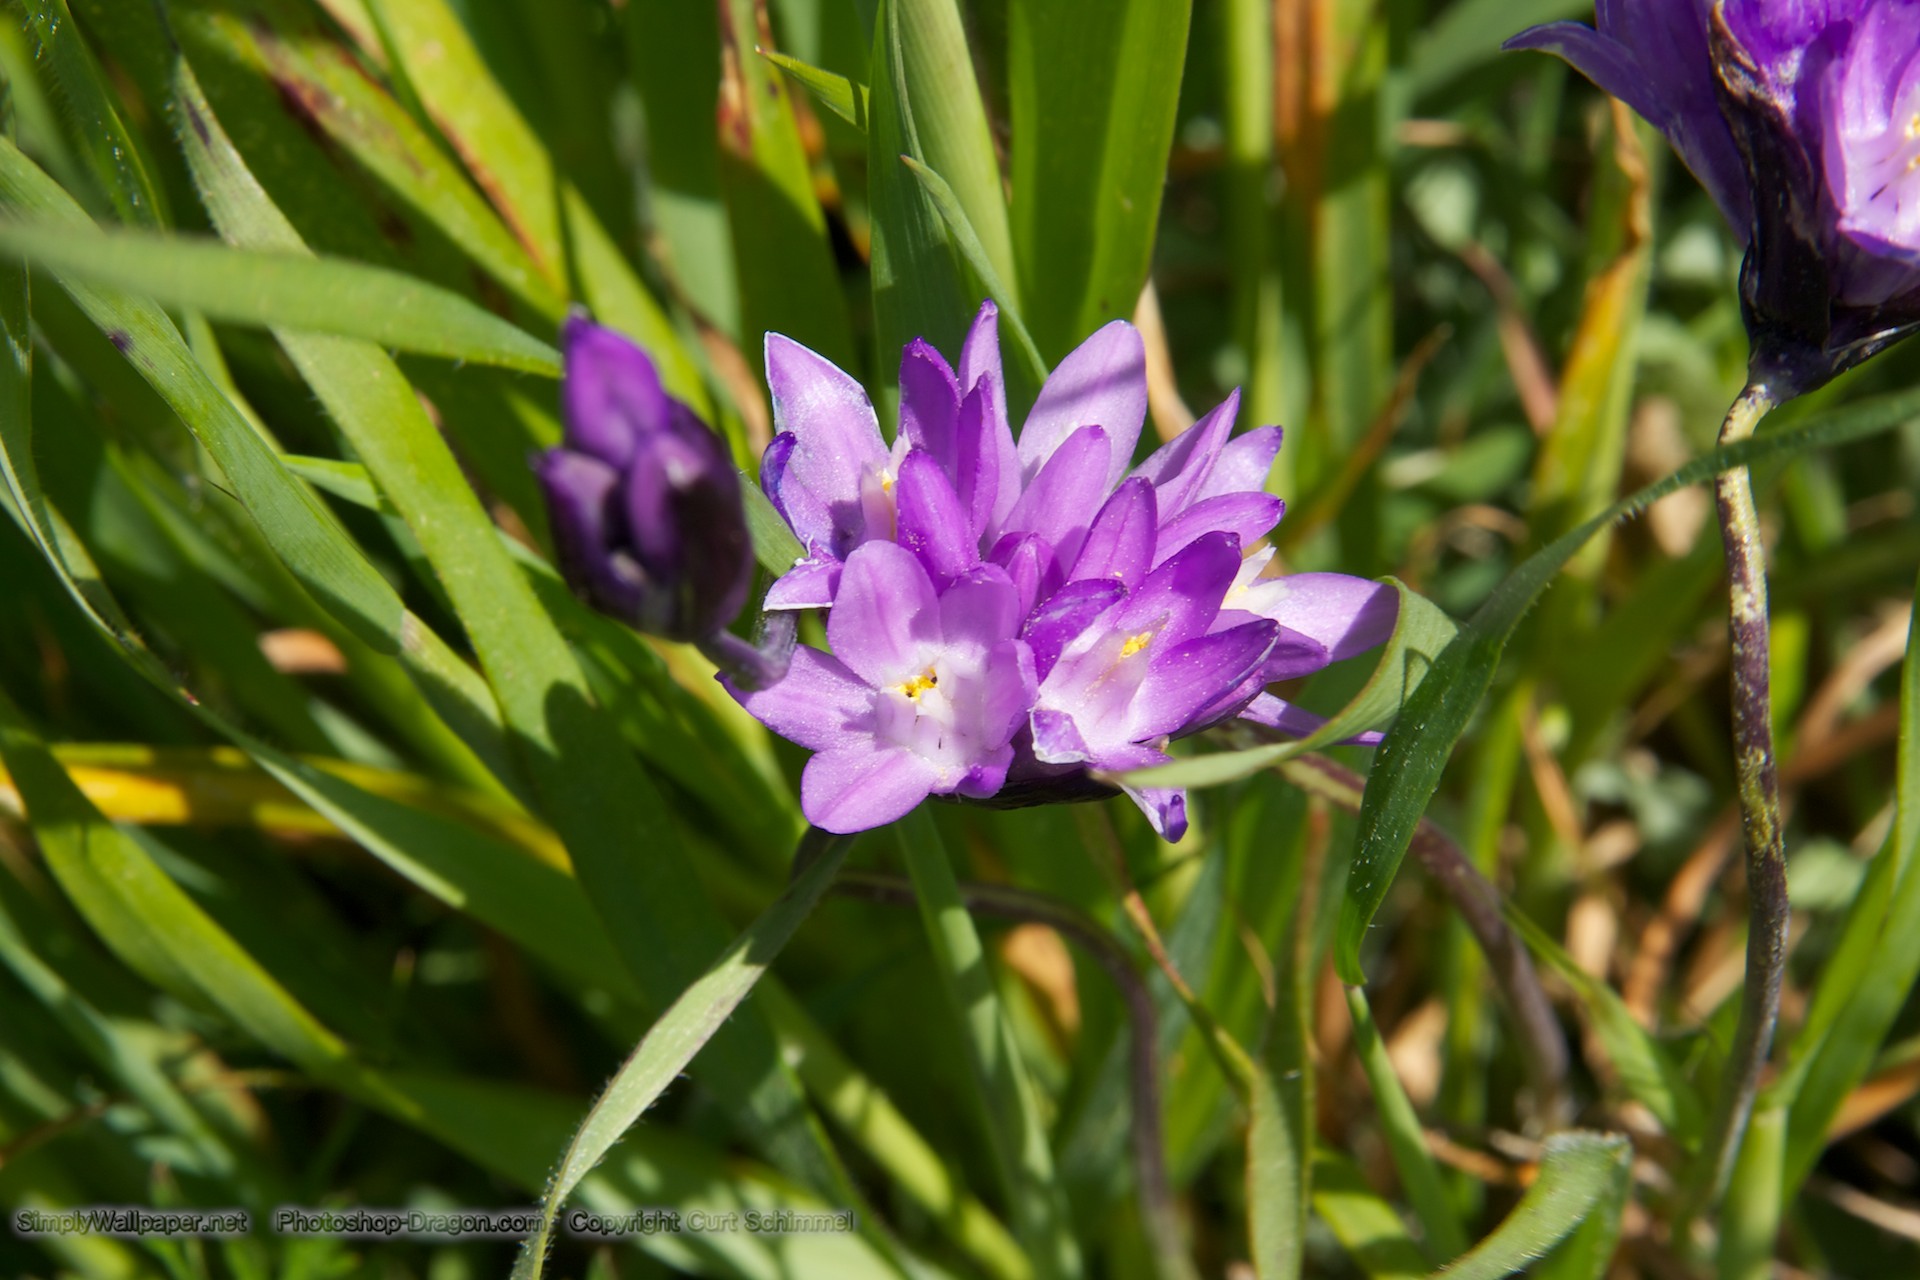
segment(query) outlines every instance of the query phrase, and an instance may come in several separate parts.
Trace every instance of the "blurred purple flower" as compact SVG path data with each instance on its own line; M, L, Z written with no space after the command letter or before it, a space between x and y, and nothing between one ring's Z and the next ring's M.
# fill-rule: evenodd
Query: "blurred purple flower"
M1016 443L1007 423L994 307L987 303L968 332L957 371L926 342L910 343L901 360L901 430L888 448L866 395L848 375L788 339L768 335L768 371L779 432L762 462L762 485L807 552L771 589L768 608L831 607L828 632L836 660L802 649L787 680L741 702L774 730L818 752L803 780L803 808L814 823L879 825L933 793L1007 806L1112 794L1091 777L1167 761L1167 742L1239 715L1293 733L1315 719L1265 692L1267 683L1306 674L1386 640L1397 617L1397 594L1383 585L1332 573L1266 578L1271 549L1241 557L1280 520L1284 504L1263 491L1281 436L1276 427L1232 437L1237 394L1135 468L1130 465L1147 412L1144 343L1128 323L1110 323L1069 355L1046 381ZM842 645L870 646L884 610L872 582L883 581L898 607L945 620L931 646L952 641L961 611L982 610L969 645L1019 643L1017 667L962 661L934 687L914 683L940 663L865 669ZM1159 832L1176 841L1186 828L1183 792L1129 790ZM956 737L945 718L948 697L992 709ZM913 718L900 709L909 688L917 691ZM999 713L1016 701L1014 721L1003 729ZM852 597L855 564L867 566ZM853 600L860 620L841 623Z
M644 631L679 641L703 641L726 627L740 611L751 583L753 559L737 474L721 441L683 404L667 395L647 354L625 337L575 314L562 331L564 441L535 460L535 471L545 495L558 562L568 584L594 607Z
M1747 247L1740 292L1753 348L1753 376L1784 398L1813 388L1920 328L1920 1L1903 0L1599 0L1596 30L1566 21L1530 28L1506 46L1554 51L1659 128L1714 198Z

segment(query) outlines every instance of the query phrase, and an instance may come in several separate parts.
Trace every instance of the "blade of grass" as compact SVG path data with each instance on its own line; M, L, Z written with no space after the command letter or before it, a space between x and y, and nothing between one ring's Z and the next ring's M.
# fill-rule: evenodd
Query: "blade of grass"
M540 1228L525 1243L513 1271L514 1280L540 1280L554 1219L567 1197L679 1075L745 999L833 879L853 841L811 829L795 855L795 877L786 890L655 1022L581 1123L543 1197Z
M0 223L0 251L72 279L152 298L167 307L196 309L215 320L355 337L398 350L558 376L559 354L549 346L460 296L404 274L348 261L276 252L248 252L196 239L129 232L86 234L69 225L35 225Z
M1435 1280L1495 1280L1522 1271L1576 1231L1588 1214L1611 1196L1618 1197L1631 1175L1632 1146L1625 1136L1575 1131L1555 1135L1546 1140L1546 1155L1536 1180L1501 1225L1464 1257L1435 1274Z
M961 1023L997 1170L1011 1208L1014 1226L1042 1280L1079 1276L1083 1261L1053 1169L1050 1141L1040 1119L1035 1086L1022 1060L988 970L984 948L964 904L939 831L923 805L896 824L897 844L915 888L922 919L948 1000Z
M304 585L331 612L375 650L392 653L399 647L400 600L311 493L292 477L193 358L171 322L157 306L113 291L75 283L64 286L79 306L169 404L208 451L267 540ZM92 225L76 204L10 143L0 139L0 200L42 222L86 228Z
M1371 1280L1424 1280L1430 1270L1420 1249L1409 1234L1399 1212L1369 1187L1359 1168L1346 1158L1322 1151L1314 1162L1313 1211L1326 1223L1356 1266Z
M1593 534L1670 493L1735 466L1831 446L1890 429L1920 414L1920 392L1866 401L1847 410L1719 448L1630 496L1533 555L1507 578L1435 661L1427 679L1413 692L1377 754L1363 802L1357 848L1340 921L1334 961L1344 981L1363 983L1359 954L1370 920L1385 896L1419 819L1435 791L1449 755L1490 683L1508 639L1555 574Z

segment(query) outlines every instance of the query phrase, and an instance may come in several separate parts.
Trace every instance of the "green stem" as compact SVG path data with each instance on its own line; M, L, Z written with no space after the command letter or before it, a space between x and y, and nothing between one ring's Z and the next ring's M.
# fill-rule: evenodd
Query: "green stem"
M999 1000L982 945L934 822L923 806L894 826L944 988L958 1015L987 1121L987 1136L1013 1218L1015 1231L1030 1253L1038 1280L1061 1280L1081 1274L1082 1262L1060 1185L1054 1174L1051 1151L1035 1092Z
M1740 1013L1716 1107L1677 1226L1683 1229L1694 1214L1718 1200L1742 1142L1778 1017L1790 915L1771 718L1768 606L1764 548L1748 469L1743 466L1720 473L1715 482L1715 497L1729 576L1732 712L1738 795L1745 838L1749 915L1745 982ZM1764 382L1753 382L1733 404L1719 433L1722 447L1746 440L1776 400Z

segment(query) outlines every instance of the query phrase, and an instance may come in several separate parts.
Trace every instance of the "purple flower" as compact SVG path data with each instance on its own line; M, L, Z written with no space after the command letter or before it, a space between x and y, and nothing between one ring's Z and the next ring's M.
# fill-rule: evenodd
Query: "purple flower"
M886 824L934 794L986 798L1000 790L1013 759L1012 738L1024 722L1036 683L1031 648L1015 636L1020 620L1015 592L1005 572L986 567L938 592L916 556L894 543L871 539L849 553L827 625L832 655L802 646L784 679L757 693L731 688L746 709L774 731L816 752L802 773L802 807L812 824L833 832L852 832Z
M1535 27L1508 41L1508 47L1554 51L1659 128L1714 198L1748 250L1742 273L1742 302L1754 350L1753 375L1785 396L1809 390L1920 328L1920 3L1906 0L1599 0L1597 30L1566 22Z
M753 556L736 472L721 441L683 404L667 395L646 352L620 334L577 315L569 317L562 330L564 443L535 459L535 470L547 500L550 524L560 567L568 583L593 606L644 631L681 641L701 641L724 629L740 611L752 578Z
M1047 380L1016 442L1007 424L993 306L982 306L955 369L925 342L910 343L901 360L901 430L888 447L867 396L849 376L797 344L770 334L767 360L779 432L762 463L762 485L807 552L771 589L768 608L828 607L832 657L802 648L787 679L758 694L734 693L767 726L817 753L803 777L802 807L814 824L837 830L882 824L934 793L1005 806L1112 795L1095 777L1166 761L1168 742L1239 715L1293 733L1314 720L1264 689L1382 643L1397 620L1397 595L1387 586L1331 573L1269 578L1270 548L1241 556L1278 523L1284 504L1263 491L1281 436L1270 426L1232 437L1237 394L1135 468L1131 462L1146 416L1145 356L1140 334L1122 321L1107 326L1069 355ZM1159 832L1177 840L1187 827L1183 792L1128 790ZM891 637L899 627L918 627L913 647Z

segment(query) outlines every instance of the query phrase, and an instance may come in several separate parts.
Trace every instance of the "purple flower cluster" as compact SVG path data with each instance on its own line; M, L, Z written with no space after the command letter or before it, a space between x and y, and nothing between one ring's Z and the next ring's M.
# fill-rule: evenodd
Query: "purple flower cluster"
M1748 247L1741 293L1755 352L1755 376L1786 395L1810 389L1920 327L1920 0L1599 0L1596 29L1565 22L1530 28L1507 45L1555 52L1662 130Z
M765 353L778 433L762 460L761 486L806 550L768 592L768 609L828 608L829 653L801 647L784 679L756 692L729 686L747 710L776 732L815 752L802 777L802 809L813 824L842 833L883 825L935 794L1009 805L1099 793L1088 770L1125 771L1168 760L1167 742L1239 715L1285 732L1308 732L1318 721L1264 689L1380 644L1393 630L1398 599L1390 587L1333 573L1264 577L1271 550L1249 551L1280 519L1284 505L1263 490L1281 435L1268 426L1231 438L1237 394L1137 466L1131 465L1148 407L1143 344L1133 327L1117 321L1093 336L1053 371L1015 442L1006 410L994 306L985 304L967 335L957 370L923 340L909 345L902 358L900 430L889 448L864 390L845 372L789 339L769 334ZM1168 840L1186 828L1184 792L1135 788L1128 793Z

